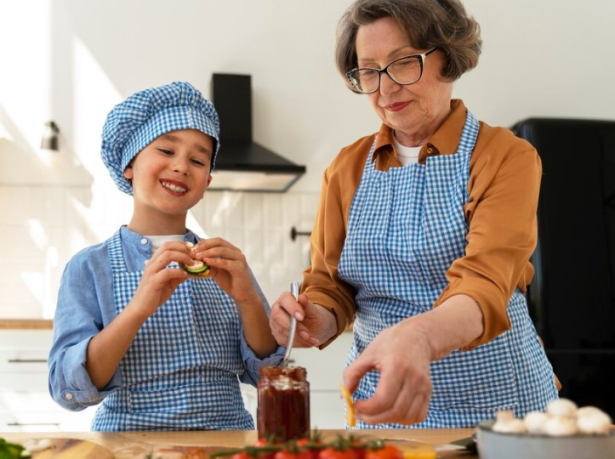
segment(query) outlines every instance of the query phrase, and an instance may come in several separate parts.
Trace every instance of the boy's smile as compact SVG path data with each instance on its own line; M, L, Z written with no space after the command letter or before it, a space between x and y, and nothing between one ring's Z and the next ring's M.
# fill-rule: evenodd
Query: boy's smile
M170 191L173 195L180 196L184 194L188 191L188 187L184 183L173 180L168 180L162 179L160 182L164 188Z

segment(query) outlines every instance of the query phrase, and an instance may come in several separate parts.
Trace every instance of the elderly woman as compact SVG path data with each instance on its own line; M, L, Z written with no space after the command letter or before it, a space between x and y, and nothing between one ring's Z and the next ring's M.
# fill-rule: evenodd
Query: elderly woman
M360 428L379 427L393 428L408 425L431 428L473 426L503 409L513 410L517 416L544 408L557 394L554 375L529 316L524 292L534 273L529 260L537 242L536 214L542 164L533 147L507 130L477 121L461 100L452 99L453 82L477 64L481 46L479 27L457 0L355 0L340 21L336 54L338 68L351 90L364 95L382 121L381 129L342 149L324 173L320 206L311 241L312 265L306 270L298 303L287 292L272 306L271 327L278 342L286 343L291 315L299 320L297 346L325 346L354 320L354 338L343 380L353 394Z

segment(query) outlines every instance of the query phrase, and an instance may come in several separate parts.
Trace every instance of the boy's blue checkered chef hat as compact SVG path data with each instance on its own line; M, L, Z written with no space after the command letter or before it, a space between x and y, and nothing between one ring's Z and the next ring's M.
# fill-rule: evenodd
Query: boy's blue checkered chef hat
M118 188L129 195L134 194L130 183L122 174L130 162L141 150L158 137L171 131L185 129L196 129L213 138L215 144L212 156L211 168L213 169L219 146L220 125L218 115L212 103L203 97L197 89L185 82L175 82L162 86L143 90L132 95L114 107L108 115L102 132L102 158Z

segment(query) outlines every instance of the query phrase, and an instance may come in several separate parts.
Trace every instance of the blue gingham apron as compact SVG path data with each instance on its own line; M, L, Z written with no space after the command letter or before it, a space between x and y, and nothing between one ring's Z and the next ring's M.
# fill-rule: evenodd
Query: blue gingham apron
M122 387L104 399L93 420L92 430L139 430L254 429L253 419L244 407L237 375L244 371L240 351L240 320L234 303L217 285L213 279L190 279L180 285L167 302L145 321L120 364ZM142 277L142 271L130 272L126 270L121 243L121 235L118 231L109 241L109 253L112 269L114 295L117 315L123 310L132 297Z
M351 363L381 331L409 317L429 311L448 283L445 274L455 259L464 256L468 226L463 213L463 206L468 200L469 163L479 129L478 121L468 112L456 154L428 157L425 165L415 164L390 169L385 172L376 170L372 161L375 141L368 156L362 177L350 208L347 235L338 268L339 276L356 288L357 309L354 327L354 338L346 364ZM524 295L516 289L506 308L513 328L488 343L469 351L455 351L448 356L430 364L433 392L426 421L410 426L416 428L437 428L474 426L481 420L493 418L499 409L512 409L519 417L531 410L543 410L548 402L557 397L552 368L546 357L528 313ZM362 380L354 395L355 401L373 396L380 374L372 370ZM359 422L357 428L392 428L409 427L395 424L382 424L375 426Z

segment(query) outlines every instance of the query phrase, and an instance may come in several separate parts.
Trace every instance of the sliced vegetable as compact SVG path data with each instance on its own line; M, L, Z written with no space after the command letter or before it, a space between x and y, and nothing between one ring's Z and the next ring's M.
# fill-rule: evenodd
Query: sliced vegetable
M193 274L201 274L209 271L210 269L209 265L206 264L201 261L197 260L196 259L192 265L186 265L185 268L186 271Z
M347 423L349 427L355 427L356 424L355 413L352 397L350 392L346 386L342 384L341 389L342 398L345 400L347 407L346 413Z

